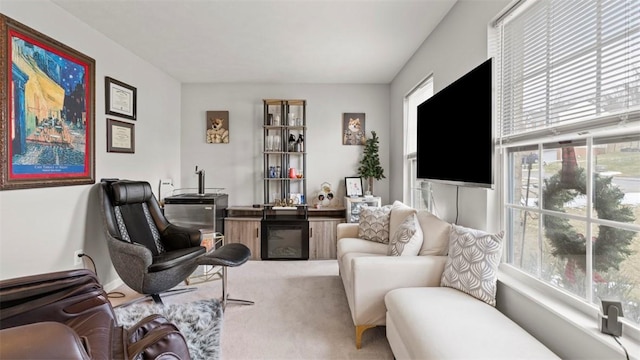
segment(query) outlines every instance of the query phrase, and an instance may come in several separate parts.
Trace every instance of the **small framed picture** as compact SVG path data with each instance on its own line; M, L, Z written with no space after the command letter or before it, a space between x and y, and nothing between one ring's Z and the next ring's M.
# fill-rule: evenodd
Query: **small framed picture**
M350 197L359 197L363 196L363 191L362 178L360 177L345 177L345 181L346 195Z
M105 77L106 114L122 117L131 120L136 120L137 98L137 89L134 87L119 81L110 77Z
M135 153L135 133L134 124L111 119L107 119L107 152L128 153Z
M343 145L364 145L366 141L365 130L365 113L343 113L343 140L342 138Z
M229 144L229 111L206 111L206 142L210 144Z

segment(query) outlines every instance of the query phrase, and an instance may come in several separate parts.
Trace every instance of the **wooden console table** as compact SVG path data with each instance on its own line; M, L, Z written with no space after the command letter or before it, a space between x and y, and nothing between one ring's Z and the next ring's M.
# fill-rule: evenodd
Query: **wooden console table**
M345 208L320 208L322 209L308 208L309 232L309 260L322 259L336 259L337 225L339 223L345 222ZM263 215L263 209L249 206L231 206L227 208L227 214L225 220L225 239L226 243L236 242L245 244L252 252L251 260L261 260L261 222Z

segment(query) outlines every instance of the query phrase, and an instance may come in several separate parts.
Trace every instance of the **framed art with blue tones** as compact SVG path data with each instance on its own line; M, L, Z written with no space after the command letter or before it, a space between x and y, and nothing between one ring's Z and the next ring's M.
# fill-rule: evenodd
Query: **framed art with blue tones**
M95 63L94 59L0 13L0 43L3 48L0 57L0 99L2 103L0 115L0 159L1 163L0 190L90 184L95 183L95 110Z

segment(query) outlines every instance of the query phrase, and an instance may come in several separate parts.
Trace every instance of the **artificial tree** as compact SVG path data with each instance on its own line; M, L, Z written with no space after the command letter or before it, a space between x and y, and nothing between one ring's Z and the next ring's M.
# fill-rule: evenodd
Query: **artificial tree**
M379 139L375 131L371 131L371 137L366 140L363 152L363 156L360 162L360 165L358 169L359 176L367 179L369 193L373 195L373 180L380 180L384 178L384 170L380 164L380 161L378 153L379 149Z

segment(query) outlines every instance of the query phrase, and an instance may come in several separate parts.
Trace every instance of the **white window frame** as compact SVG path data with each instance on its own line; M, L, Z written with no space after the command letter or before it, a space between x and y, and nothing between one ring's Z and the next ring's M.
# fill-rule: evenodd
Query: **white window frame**
M499 53L502 44L502 32L496 25L508 18L516 16L534 3L539 4L550 0L531 1L527 0L520 0L500 15L493 23L489 30L489 48L490 56L496 57L496 104L498 127L498 147L501 158L500 174L501 182L499 192L502 205L502 227L507 223L507 212L509 207L507 195L511 186L506 169L507 165L509 148L532 144L541 144L556 141L585 139L590 147L594 137L616 134L638 133L640 129L639 123L640 113L639 109L635 107L629 107L612 114L596 114L589 118L575 118L567 122L559 122L550 126L541 126L531 129L506 129L501 117L503 101L500 91L500 82L502 78L502 62ZM562 302L591 317L597 316L599 309L590 302L591 291L588 291L586 301L549 285L529 274L510 264L502 264L501 269L506 274L552 298ZM626 335L637 340L640 340L640 329L634 324L626 324ZM512 243L508 231L505 235L505 244ZM507 254L510 249L505 249Z
M403 135L404 174L403 185L404 183L403 202L415 208L425 208L424 203L417 202L418 189L428 185L417 179L416 168L417 170L417 161L416 152L417 138L415 144L409 141L416 138L417 122L417 106L432 96L434 92L433 79L433 75L431 74L421 80L418 84L405 95L403 102L403 115L404 119L403 126ZM430 210L430 195L426 200L427 204L426 208Z

